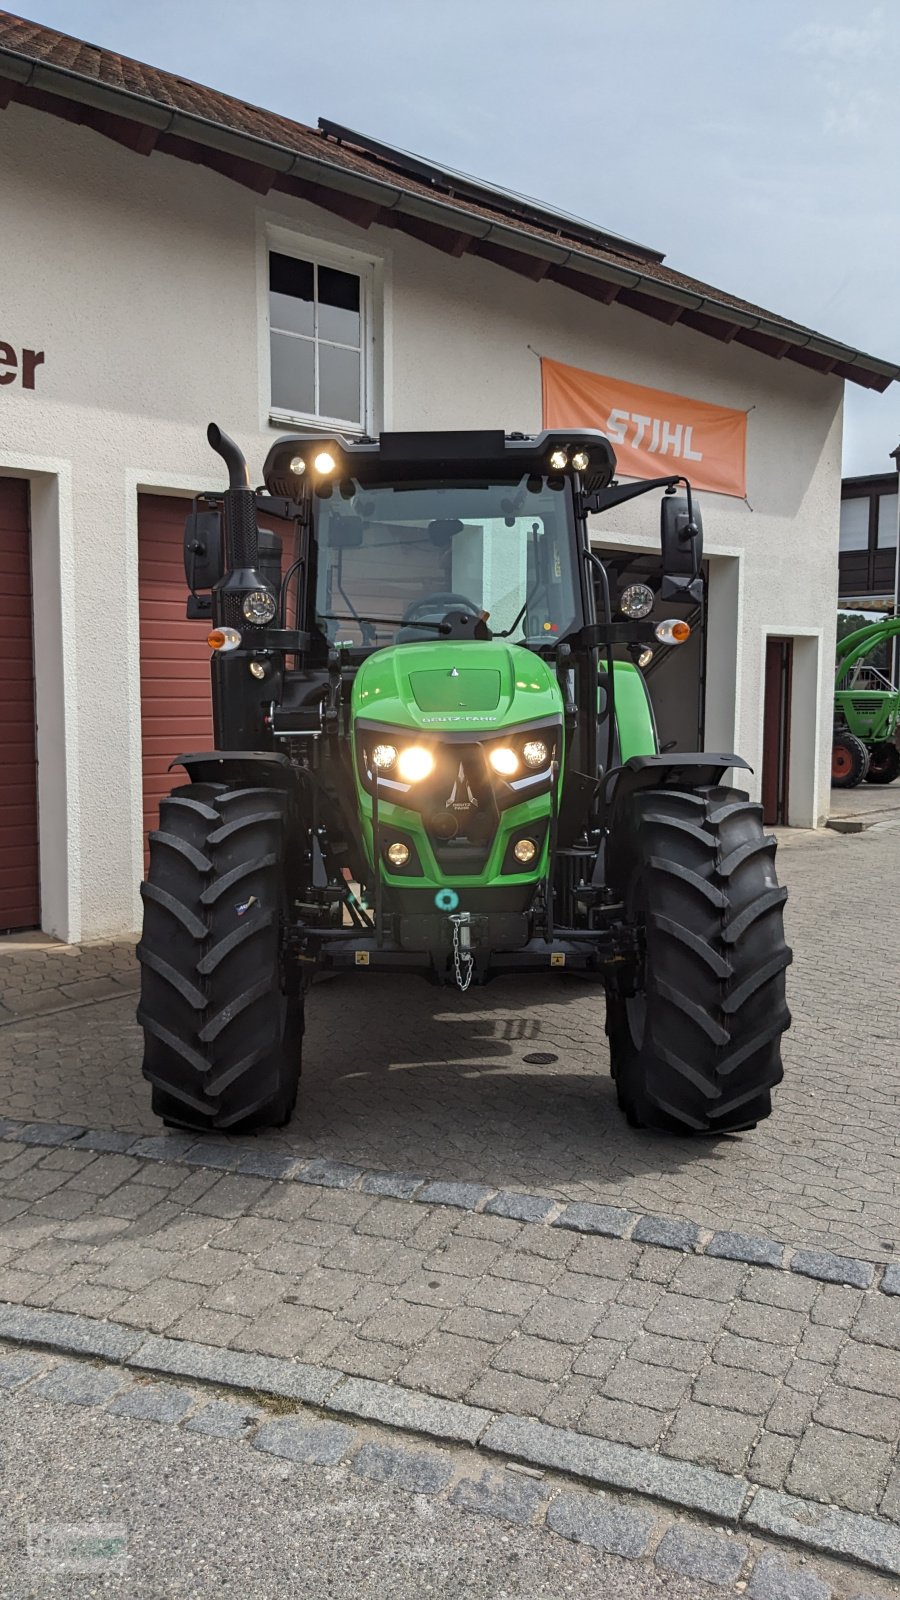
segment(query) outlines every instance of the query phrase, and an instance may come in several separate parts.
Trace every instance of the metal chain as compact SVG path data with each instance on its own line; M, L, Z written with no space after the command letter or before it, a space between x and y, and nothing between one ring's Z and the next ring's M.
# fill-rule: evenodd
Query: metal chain
M453 924L453 946L454 968L458 989L464 993L471 983L474 967L474 960L467 946L463 945L460 929L463 923L468 929L469 913L463 913L449 918Z

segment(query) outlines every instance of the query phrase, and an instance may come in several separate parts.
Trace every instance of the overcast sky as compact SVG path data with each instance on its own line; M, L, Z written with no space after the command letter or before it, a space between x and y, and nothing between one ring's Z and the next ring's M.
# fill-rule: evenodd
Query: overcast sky
M313 125L321 115L487 180L528 193L665 252L671 265L877 356L900 361L900 172L900 6L854 0L493 0L103 0L4 0L7 8ZM847 385L845 472L889 470L888 452L900 441L900 384L880 395Z

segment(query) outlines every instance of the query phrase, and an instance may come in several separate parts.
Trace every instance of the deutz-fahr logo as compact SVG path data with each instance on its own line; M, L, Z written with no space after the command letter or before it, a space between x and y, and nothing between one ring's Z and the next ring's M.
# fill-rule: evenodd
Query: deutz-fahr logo
M497 717L486 714L473 712L469 714L443 714L425 715L422 719L423 723L437 724L467 723L471 722L484 723L493 723L497 722Z

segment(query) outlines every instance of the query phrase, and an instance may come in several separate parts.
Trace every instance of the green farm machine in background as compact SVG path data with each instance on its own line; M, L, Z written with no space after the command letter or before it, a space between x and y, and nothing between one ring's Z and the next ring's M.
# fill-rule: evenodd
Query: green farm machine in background
M783 900L759 807L723 781L740 756L703 750L700 641L696 703L701 706L696 751L660 750L644 667L691 635L684 609L704 628L701 524L683 478L617 485L611 444L596 431L384 433L377 438L289 436L272 445L257 492L239 448L213 425L207 437L228 468L229 487L196 503L184 534L189 617L209 618L215 749L176 757L189 777L161 806L144 894L140 1019L154 1110L171 1126L232 1131L285 1123L293 1115L312 978L323 970L368 987L369 1005L397 1004L396 981L421 977L462 990L501 975L579 975L605 994L608 1044L619 1104L630 1122L691 1133L736 1132L768 1115L786 1026ZM587 519L655 488L661 491L661 560L642 582L630 581L592 550ZM257 524L261 513L288 530L286 540ZM378 979L386 973L396 980L388 1001ZM598 1061L604 1013L597 1003Z
M900 775L900 749L895 741L900 720L900 691L883 672L866 660L879 648L900 636L900 616L880 620L858 629L838 643L835 684L832 783L834 787L850 788L864 781L874 784L889 784Z

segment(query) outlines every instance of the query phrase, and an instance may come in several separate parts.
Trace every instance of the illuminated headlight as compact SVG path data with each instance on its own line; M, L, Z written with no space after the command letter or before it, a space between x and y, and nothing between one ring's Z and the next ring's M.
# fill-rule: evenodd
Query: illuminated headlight
M431 751L424 747L418 746L411 746L401 752L398 759L398 771L401 778L406 782L413 783L421 781L430 775L434 768L435 762Z
M267 624L274 618L277 608L277 603L273 594L266 590L257 590L247 593L244 597L242 604L242 611L245 618L250 623L261 626Z
M390 769L397 760L397 750L393 745L385 743L376 745L372 753L372 761L374 766L379 769Z
M500 776L509 777L514 775L518 769L518 758L515 751L508 747L497 747L490 752L489 759L492 767Z
M302 476L306 470L306 460L301 456L294 456L289 463L289 468L292 473L298 476Z
M568 455L566 451L562 449L556 449L551 454L549 460L550 468L555 472L560 472L565 470L569 463Z
M625 616L633 620L640 619L648 615L654 607L654 593L646 584L636 583L627 586L623 591L620 600L620 609Z
M336 466L336 462L332 453L326 450L321 450L315 455L313 464L316 472L324 477L334 472Z
M549 758L549 751L547 745L541 740L531 740L524 744L522 752L526 765L534 769L541 768L547 765Z
M579 472L583 472L587 470L590 458L588 452L580 450L574 453L571 458L571 464L574 469Z
M690 625L684 621L676 619L668 619L656 625L654 630L656 638L662 643L670 645L680 644L686 641L690 635L691 631Z
M410 853L409 849L405 843L399 841L395 841L388 845L385 853L390 864L398 868L403 867L408 862Z
M534 858L537 852L537 847L534 841L529 838L521 838L513 845L513 854L516 860L523 864L530 863Z

